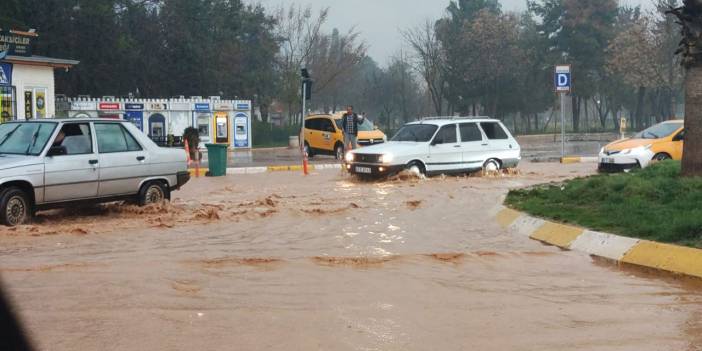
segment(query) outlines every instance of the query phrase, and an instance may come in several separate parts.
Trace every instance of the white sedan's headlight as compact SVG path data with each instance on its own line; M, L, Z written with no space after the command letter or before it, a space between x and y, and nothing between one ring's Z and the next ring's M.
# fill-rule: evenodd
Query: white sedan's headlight
M392 162L394 158L394 155L390 153L386 153L388 154L383 154L380 159L381 163L387 164Z
M347 152L345 156L345 160L348 162L353 162L354 160L354 154L350 152Z

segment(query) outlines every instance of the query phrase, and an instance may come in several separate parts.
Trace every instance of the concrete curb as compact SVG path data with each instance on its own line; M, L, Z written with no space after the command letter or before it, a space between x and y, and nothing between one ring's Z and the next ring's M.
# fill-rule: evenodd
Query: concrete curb
M226 170L227 175L257 174L272 172L278 172L297 171L302 172L303 168L302 165L285 165L283 166L272 166L250 167L233 167ZM307 169L311 171L316 170L337 169L341 169L341 164L310 164ZM204 176L208 172L208 168L201 168L199 171L199 176ZM192 176L196 176L196 170L190 167L189 171Z
M596 156L566 156L561 158L560 157L560 162L564 164L581 163L597 163L598 161L598 157Z
M566 225L535 218L521 212L505 207L497 212L495 217L500 226L535 240L564 249L578 251L620 262L666 271L679 274L702 278L702 250L675 245L665 244L593 231L574 226Z

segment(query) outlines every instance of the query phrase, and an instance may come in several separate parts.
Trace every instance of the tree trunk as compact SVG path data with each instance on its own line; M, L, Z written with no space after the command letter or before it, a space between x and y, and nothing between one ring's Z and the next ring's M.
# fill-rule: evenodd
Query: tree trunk
M637 97L637 103L634 117L635 125L636 130L640 130L644 129L643 113L643 109L644 99L646 92L646 87L639 87Z
M685 90L685 138L683 151L682 168L682 176L702 176L702 65L697 64L687 68L684 86Z
M580 102L581 102L580 98L576 96L572 96L572 119L573 125L572 127L574 132L578 132L579 131L580 113Z

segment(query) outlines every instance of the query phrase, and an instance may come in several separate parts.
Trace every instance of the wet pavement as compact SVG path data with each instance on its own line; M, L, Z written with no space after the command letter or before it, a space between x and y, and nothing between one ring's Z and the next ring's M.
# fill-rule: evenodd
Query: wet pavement
M702 341L702 283L599 261L581 253L546 246L499 227L492 215L509 189L593 173L593 165L523 164L519 174L497 177L437 177L424 180L402 177L383 182L359 182L335 170L316 172L306 178L291 172L197 179L174 195L173 205L142 209L125 205L40 213L39 222L13 230L4 229L0 239L0 274L35 342L43 350L427 350L701 350Z

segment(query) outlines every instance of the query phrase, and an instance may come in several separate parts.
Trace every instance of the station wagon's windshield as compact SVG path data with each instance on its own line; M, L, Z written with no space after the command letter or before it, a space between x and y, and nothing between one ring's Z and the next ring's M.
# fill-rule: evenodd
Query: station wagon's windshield
M428 142L432 138L438 127L436 125L426 124L410 124L402 127L396 134L392 139L392 141L417 142Z
M642 131L635 136L636 138L649 139L654 139L663 138L669 136L681 127L681 124L675 123L662 123L651 127Z
M363 123L359 124L358 125L358 130L361 131L371 131L375 130L375 126L374 126L373 122L367 119L364 119ZM343 130L343 120L341 119L335 119L335 121L336 125L339 130Z
M39 123L8 123L0 125L0 154L37 155L41 153L53 132L57 123L49 122L43 123Z

